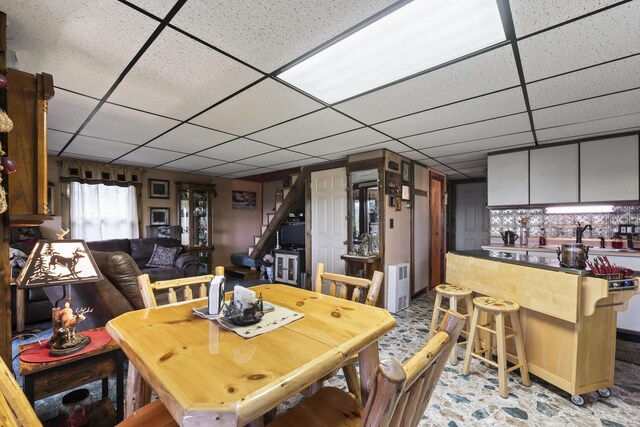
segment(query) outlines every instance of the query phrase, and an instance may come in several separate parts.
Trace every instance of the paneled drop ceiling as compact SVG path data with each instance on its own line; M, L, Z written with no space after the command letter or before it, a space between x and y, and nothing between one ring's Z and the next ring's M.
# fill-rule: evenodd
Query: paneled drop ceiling
M640 0L627 1L583 0L497 0L508 5L504 19L506 42L330 106L279 80L276 74L308 53L403 3L390 0L249 0L241 1L199 0L57 0L53 1L13 0L0 6L7 15L10 66L24 71L52 73L57 92L49 108L49 152L53 155L234 178L344 158L350 154L385 148L446 173L452 180L484 177L488 152L640 129Z

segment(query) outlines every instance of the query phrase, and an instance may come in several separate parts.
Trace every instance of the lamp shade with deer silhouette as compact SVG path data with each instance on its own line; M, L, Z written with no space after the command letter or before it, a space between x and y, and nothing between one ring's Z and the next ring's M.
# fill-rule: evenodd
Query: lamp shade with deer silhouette
M84 335L75 333L76 324L85 319L84 315L92 311L90 307L72 310L69 286L87 283L91 283L104 279L95 262L84 240L39 240L34 247L17 279L18 289L53 286L63 286L64 293L61 299L56 302L52 311L53 335L47 344L50 349L50 356L60 356L69 354L79 351L90 343L90 338ZM58 307L58 303L69 295L63 308Z

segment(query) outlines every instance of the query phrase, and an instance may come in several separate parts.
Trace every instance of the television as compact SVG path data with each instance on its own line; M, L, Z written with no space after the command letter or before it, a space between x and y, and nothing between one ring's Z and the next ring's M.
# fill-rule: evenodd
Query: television
M295 223L286 223L281 226L280 231L280 245L284 247L288 247L305 248L305 222L297 222Z

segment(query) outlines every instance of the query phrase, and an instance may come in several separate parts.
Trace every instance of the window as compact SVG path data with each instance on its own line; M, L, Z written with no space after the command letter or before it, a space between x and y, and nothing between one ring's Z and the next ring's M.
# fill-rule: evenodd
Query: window
M90 241L120 238L135 238L139 237L136 193L135 187L108 186L103 184L83 184L76 182L70 182L70 225L72 238Z

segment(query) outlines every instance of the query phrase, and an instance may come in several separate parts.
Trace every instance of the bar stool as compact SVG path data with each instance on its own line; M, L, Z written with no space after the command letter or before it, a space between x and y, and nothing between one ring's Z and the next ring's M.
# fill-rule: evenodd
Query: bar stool
M466 314L463 314L466 320L465 327L466 330L461 331L461 335L468 339L469 335L469 324L467 318L471 316L473 306L472 303L472 291L465 287L445 283L435 286L436 296L432 319L429 330L428 340L438 331L439 313L447 313L441 306L443 296L449 298L449 306L450 310L459 313L458 308L458 298L463 299L466 305ZM457 365L456 346L454 346L450 356L450 361L451 365ZM463 346L468 341L463 341L456 343Z
M531 386L525 354L521 327L518 314L520 305L512 301L500 298L488 297L478 297L473 299L474 307L465 357L462 370L462 374L466 376L469 372L471 357L475 357L486 363L498 368L499 386L500 396L504 398L508 397L507 373L520 368L522 385ZM481 349L479 345L475 345L475 353L472 349L472 344L478 340L477 329L490 333L488 345ZM506 342L507 338L513 338L515 343L517 357L506 352ZM497 363L492 361L493 349L492 343L494 336L497 342ZM507 369L506 364L508 355L517 358L517 364ZM477 324L481 312L487 314L487 324ZM505 314L510 315L511 327L505 325ZM506 329L510 329L511 333L506 336ZM494 321L490 320L493 315Z

